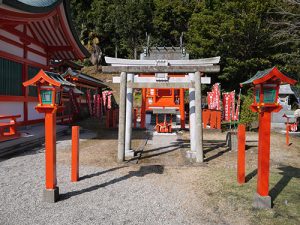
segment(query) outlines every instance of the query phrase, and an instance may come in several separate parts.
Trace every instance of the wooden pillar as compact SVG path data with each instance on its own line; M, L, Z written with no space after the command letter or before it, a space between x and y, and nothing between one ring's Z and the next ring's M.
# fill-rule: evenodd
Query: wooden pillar
M194 153L196 151L195 140L195 130L196 126L195 111L195 88L189 88L189 121L190 139L190 148L192 153ZM191 84L194 84L194 73L189 73L189 77Z
M195 75L195 106L196 126L195 141L196 153L196 158L197 162L203 162L203 144L202 125L202 103L201 84L201 74L200 72L196 72Z
M258 150L259 148L258 157L258 170L257 189L257 193L261 196L268 196L269 192L269 173L270 151L270 136L271 116L271 112L262 112L264 113L259 113L259 137Z
M242 184L245 183L245 144L246 140L245 135L245 126L244 124L240 124L239 126L238 124L238 150L237 173L237 177L238 183Z
M146 93L147 89L146 88L142 88L142 98L141 113L141 119L140 126L141 128L145 128L146 126Z
M185 129L185 116L184 101L184 90L182 87L180 90L180 119L181 129Z
M45 113L45 179L46 177L45 185L46 187L43 192L43 201L46 202L51 203L55 203L59 198L59 188L57 187L56 168L56 110L52 110Z
M55 189L57 184L56 173L56 112L52 113L53 112L45 113L45 158L46 178L46 189Z
M271 198L269 195L269 187L270 153L270 139L271 117L271 112L266 111L259 113L259 132L258 155L258 162L257 185L257 191L254 197L253 207L258 208L271 208L272 204L271 202Z
M79 131L80 127L78 126L72 126L72 148L71 165L71 182L77 182L79 179Z
M122 162L124 161L125 153L125 129L126 117L125 119L126 111L126 73L124 72L122 72L120 76L120 95L119 114L119 120L118 139L118 153L117 158L118 162Z
M137 110L138 109L134 108L134 112L133 117L134 128L138 127L137 126Z
M131 147L132 126L132 116L133 98L133 89L127 87L126 90L126 119L125 138L125 152L128 151L130 151ZM127 76L127 82L129 83L133 83L134 75L135 74L128 73Z
M109 108L106 112L106 128L110 128L110 123L111 117L110 119L111 115L110 110Z
M290 127L289 122L289 118L287 118L286 129L286 145L289 146L289 131Z

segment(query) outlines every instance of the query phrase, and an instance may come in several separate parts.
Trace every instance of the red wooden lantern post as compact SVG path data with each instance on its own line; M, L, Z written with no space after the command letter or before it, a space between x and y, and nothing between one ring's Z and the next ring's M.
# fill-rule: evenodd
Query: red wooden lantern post
M282 107L278 102L279 84L286 83L294 85L297 82L294 80L289 78L283 74L275 67L264 71L259 71L255 76L251 78L247 81L240 85L250 84L254 85L254 102L251 106L251 110L259 113L259 132L258 155L258 169L257 188L257 192L254 198L254 202L253 206L257 208L271 208L271 198L269 195L269 172L270 150L270 139L271 117L271 113L280 111Z
M62 93L61 83L55 80L50 77L41 69L40 72L33 78L23 83L24 87L31 86L37 86L38 90L38 94L39 104L34 108L40 113L45 113L45 177L46 179L45 184L46 188L43 194L43 200L47 202L56 202L59 197L59 190L57 186L56 171L56 112L57 112L63 109L61 102L61 91Z

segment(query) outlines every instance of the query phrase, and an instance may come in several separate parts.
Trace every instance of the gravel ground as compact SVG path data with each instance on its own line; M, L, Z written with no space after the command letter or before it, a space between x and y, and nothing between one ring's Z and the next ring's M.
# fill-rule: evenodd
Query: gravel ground
M57 169L61 201L54 204L41 202L44 178L44 151L40 150L3 161L0 165L0 185L1 189L0 196L0 221L2 225L23 224L206 224L210 222L214 223L210 217L191 207L197 201L201 206L201 201L197 200L195 194L189 192L188 183L174 181L175 174L179 179L178 174L159 165L133 166L123 166L107 169L96 167L80 167L81 180L77 183L71 183L69 178L70 170L67 166L59 165ZM199 216L189 217L191 213Z

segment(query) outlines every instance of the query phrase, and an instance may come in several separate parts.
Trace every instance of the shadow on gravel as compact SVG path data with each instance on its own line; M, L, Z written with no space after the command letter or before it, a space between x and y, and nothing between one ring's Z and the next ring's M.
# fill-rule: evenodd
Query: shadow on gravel
M171 142L171 145L163 146L147 150L140 151L136 151L137 156L129 160L128 162L136 160L139 160L146 159L169 153L177 150L181 150L183 148L189 148L190 146L189 144L185 144L184 141L174 141L176 142Z
M248 182L257 175L257 169L256 169L251 172L252 173L247 174L247 176L245 178L246 184Z
M224 150L218 152L214 155L204 159L204 162L208 162L217 158L221 156L225 153L230 151L230 148L229 147Z
M300 168L298 168L290 166L284 166L277 169L283 171L278 174L284 175L282 177L272 189L270 190L269 194L271 197L273 202L283 190L293 178L295 178L300 179Z
M91 178L97 176L99 176L106 173L111 172L125 167L127 166L122 166L113 168L103 171L102 171L95 173L83 176L79 178L80 181L83 180Z
M94 191L101 188L106 187L125 180L129 179L133 177L143 177L149 174L163 174L164 170L164 166L160 165L150 165L148 166L141 166L139 170L137 171L128 171L130 172L126 175L101 184L92 186L88 188L83 189L78 191L74 191L63 194L60 195L60 201L63 201L75 196L85 193Z

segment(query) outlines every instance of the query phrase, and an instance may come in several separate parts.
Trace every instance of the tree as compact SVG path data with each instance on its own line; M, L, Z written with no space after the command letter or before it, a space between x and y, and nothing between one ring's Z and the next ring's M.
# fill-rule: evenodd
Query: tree
M280 67L283 71L290 75L295 79L300 80L300 53L299 49L300 45L300 21L299 23L300 15L300 1L294 0L284 0L278 2L274 8L270 11L270 15L269 22L271 26L272 34L271 38L275 42L274 46L275 52L272 56L273 61L275 61Z
M182 32L186 32L188 29L188 23L191 16L195 7L197 0L176 0L172 1L166 0L154 0L155 7L153 21L153 33L151 33L153 38L153 44L161 46L179 46L179 42Z
M227 90L238 89L240 83L246 80L252 76L258 71L272 66L269 56L272 44L269 37L268 25L266 19L268 10L273 4L273 0L262 1L254 0L240 1L236 0L218 1L211 0L208 5L206 1L198 3L196 11L193 14L189 23L188 38L188 49L193 57L209 57L221 55L221 65L222 71L218 77L218 81L222 82L222 87Z
M249 89L246 95L242 95L241 98L241 103L242 101L241 108L240 123L245 124L248 131L251 127L252 129L252 123L258 120L257 115L257 113L253 112L250 110L250 106L253 102L253 90L251 89Z

